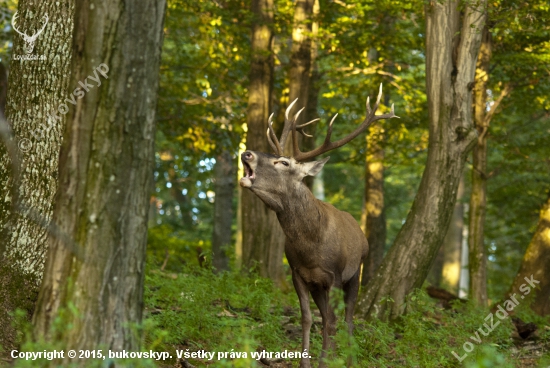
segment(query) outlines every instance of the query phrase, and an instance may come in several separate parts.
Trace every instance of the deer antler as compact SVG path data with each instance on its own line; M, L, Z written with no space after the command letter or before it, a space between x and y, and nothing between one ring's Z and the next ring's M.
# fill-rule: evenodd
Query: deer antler
M315 119L307 123L299 125L295 127L298 118L304 108L300 109L291 120L289 116L290 111L298 99L295 99L288 107L285 112L285 120L283 130L280 138L278 140L272 125L273 123L273 114L271 114L268 120L268 128L267 133L268 141L270 145L273 149L276 154L282 156L284 152L284 148L289 134L294 128L301 134L307 137L313 137L303 131L303 127L304 127L320 119Z
M394 114L394 105L392 104L390 112L382 115L375 115L379 105L382 94L382 84L381 84L375 105L373 110L371 110L370 103L370 98L367 98L366 105L367 115L362 123L349 135L332 143L330 140L334 121L339 114L334 115L328 126L326 137L322 145L309 152L304 153L300 151L298 146L297 131L300 132L300 128L310 123L306 123L296 127L296 119L293 120L292 136L293 138L293 156L297 161L301 161L309 159L344 145L356 137L370 126L374 122L381 119L400 118Z

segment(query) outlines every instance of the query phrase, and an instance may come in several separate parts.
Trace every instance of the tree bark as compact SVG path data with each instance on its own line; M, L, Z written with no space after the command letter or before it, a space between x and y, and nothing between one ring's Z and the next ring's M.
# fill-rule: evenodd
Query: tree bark
M548 266L550 263L550 191L548 198L541 210L539 222L534 235L525 253L518 273L508 293L507 297L515 293L524 294L523 289L519 289L522 285L529 286L526 279L534 279L540 283L533 282L537 287L533 290L531 290L534 294L530 307L538 314L542 316L550 315L550 267Z
M230 249L231 243L231 228L233 216L233 196L235 185L235 172L233 159L231 153L226 151L217 156L214 171L214 189L215 193L214 212L213 237L212 240L213 266L217 272L229 270L229 257L227 253Z
M274 64L272 48L273 38L273 17L274 7L273 0L252 0L252 12L254 17L252 29L251 64L247 122L248 127L246 149L264 152L268 152L268 144L266 135L268 118L271 111L271 98L273 82L273 70ZM241 191L242 221L242 265L247 269L256 268L261 276L268 277L279 284L283 284L282 262L284 249L284 235L274 212L268 209L259 198L249 191Z
M434 286L447 289L458 296L458 284L460 276L461 258L462 235L464 224L464 205L461 200L464 194L464 178L462 177L459 183L457 198L447 233L444 239L443 244L439 250L429 275L428 280Z
M369 246L369 252L366 259L363 262L361 285L364 286L374 277L383 259L386 237L386 222L384 206L384 150L381 144L384 138L384 129L379 123L370 127L367 137L367 152L365 166L365 188L363 210L361 222L361 226L367 238Z
M427 162L418 191L406 221L397 236L395 242L384 259L376 276L369 282L358 303L358 312L364 316L394 319L406 312L406 296L415 288L420 288L427 275L448 228L457 196L458 187L467 154L475 142L478 133L473 126L471 85L474 81L476 61L481 40L480 32L486 19L486 0L464 7L457 0L426 3L426 64L430 135ZM461 10L464 14L461 21Z
M78 85L80 81L92 83L89 76L99 75L102 85L87 92L86 98L77 100L76 109L69 114L60 156L60 184L56 198L53 218L58 227L56 233L48 236L49 247L44 276L34 317L35 339L63 341L64 347L77 350L84 349L138 350L140 340L133 327L141 322L143 303L147 218L154 161L154 130L165 1L141 1L115 0L108 2L93 2L84 0L76 4L71 85ZM100 69L105 75L93 74Z
M74 8L75 0L67 0L56 2L40 2L23 0L18 3L16 26L22 32L31 35L45 24L44 16L48 15L48 21L43 31L36 40L30 56L40 57L44 56L45 60L11 60L9 73L6 109L6 115L19 145L20 153L19 181L15 183L9 169L11 159L0 144L0 240L5 243L6 255L17 268L37 279L41 279L44 266L48 226L53 212L53 201L57 186L58 159L65 119L68 92L72 51L71 45L73 28ZM25 49L27 45L22 36L15 34L14 38L13 57L27 56Z
M310 82L315 55L312 51L312 45L314 42L311 37L313 22L313 12L315 0L296 0L293 22L292 41L290 60L289 81L289 103L298 98L297 108L308 107ZM292 154L292 140L288 139L284 148L286 154Z
M487 87L491 54L491 34L486 25L483 30L482 39L476 72L476 81L474 91L474 123L479 134L476 145L473 150L472 185L470 201L469 228L469 237L468 241L469 253L470 296L475 303L482 306L487 306L487 283L486 254L484 239L484 227L486 210L487 152L488 122L485 122L487 95Z
M443 244L443 261L441 277L441 286L450 290L453 294L458 295L458 288L460 275L461 259L461 249L463 240L464 220L464 205L462 202L464 195L464 177L462 174L458 187L457 198L450 223Z

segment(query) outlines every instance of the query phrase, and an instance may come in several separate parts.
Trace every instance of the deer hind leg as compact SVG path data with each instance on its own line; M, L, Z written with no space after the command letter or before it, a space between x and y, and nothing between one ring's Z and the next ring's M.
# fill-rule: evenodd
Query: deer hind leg
M348 331L351 337L352 333L353 335L354 325L353 320L354 310L358 294L360 283L360 273L361 267L349 281L343 285L345 308L345 320L348 326Z
M348 326L348 331L350 338L353 336L354 325L353 321L354 309L358 293L360 282L360 267L355 275L346 283L343 285L345 308L345 320ZM351 368L353 361L352 363L353 357L350 355L347 360L347 366Z
M303 337L302 342L302 353L306 351L310 356L310 331L312 323L312 319L311 312L309 306L309 292L307 287L304 281L297 271L293 270L292 273L292 278L294 286L298 296L301 310L301 315L302 333ZM300 368L307 368L311 367L310 360L309 358L302 358L300 362Z
M323 328L323 341L322 350L319 367L324 367L327 365L322 361L327 355L327 353L332 355L334 348L334 342L332 338L336 332L336 318L334 310L330 304L329 299L330 287L328 288L319 287L312 290L311 293L314 300L321 313Z

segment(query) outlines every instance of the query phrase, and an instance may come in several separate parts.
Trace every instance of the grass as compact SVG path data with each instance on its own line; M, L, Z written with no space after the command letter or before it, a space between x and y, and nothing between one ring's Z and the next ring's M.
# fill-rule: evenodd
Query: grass
M301 345L300 313L297 298L293 290L284 293L274 286L271 281L253 274L245 276L234 271L215 276L209 269L189 265L180 274L149 270L146 280L146 319L150 325L146 345L162 334L162 343L156 348L168 351L175 357L177 349L181 352L205 351L216 353L211 361L203 358L187 359L194 366L233 367L246 367L263 366L251 357L252 352L265 350L269 352L300 351ZM550 361L548 350L550 339L550 320L535 316L527 309L518 310L516 314L526 321L533 321L539 325L539 338L534 344L547 351L541 356L526 362L521 345L511 338L514 327L507 317L485 337L479 330L477 341L476 331L481 328L486 332L485 319L491 311L466 304L456 305L454 310L443 310L422 291L417 291L408 300L407 315L391 323L379 321L367 322L357 318L354 336L350 342L343 319L343 302L337 304L339 323L336 338L337 352L328 363L330 367L344 367L348 356L353 356L353 366L362 367L532 367L547 367ZM315 316L311 337L311 354L316 366L321 348L321 323L316 307L311 305ZM299 367L299 359L284 359L278 366ZM453 355L452 350L461 358L466 354L463 345L469 342L465 347L472 350L460 361ZM242 354L240 358L235 358L237 352ZM166 365L175 364L175 359Z

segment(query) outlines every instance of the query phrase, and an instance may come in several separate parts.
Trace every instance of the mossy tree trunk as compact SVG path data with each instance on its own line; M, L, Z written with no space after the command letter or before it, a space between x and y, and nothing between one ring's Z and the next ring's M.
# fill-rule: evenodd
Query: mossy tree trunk
M33 50L29 55L25 50L27 44L22 36L14 32L12 55L8 79L4 64L1 65L0 90L0 107L2 116L7 118L15 139L11 144L19 149L10 152L0 138L0 345L9 352L14 346L16 332L13 327L12 312L17 308L26 310L30 320L38 292L39 283L44 269L48 229L53 210L53 199L57 188L58 158L65 118L59 110L67 111L60 105L66 103L69 88L74 10L74 0L63 0L56 2L41 2L22 0L18 4L16 28L30 36L45 27L35 40ZM31 60L20 60L22 56L30 55Z
M405 223L398 234L393 245L384 259L376 275L369 283L360 297L357 310L364 316L394 319L406 312L406 297L412 290L421 286L441 245L450 222L457 195L458 186L463 170L467 154L475 143L477 134L472 121L472 85L474 81L476 61L481 41L481 30L485 23L487 2L483 1L465 6L458 1L448 0L440 2L430 2L425 5L426 17L426 64L430 135L427 162L418 191Z
M37 61L14 59L26 55L27 45L22 36L15 34L8 81L7 100L5 114L10 124L19 146L20 162L18 182L14 183L13 176L9 174L11 159L2 145L0 145L0 240L5 243L6 254L17 267L36 279L41 279L44 266L48 226L53 212L53 201L57 186L58 158L66 115L70 105L65 100L68 96L70 77L71 49L75 1L71 0L55 2L38 2L27 0L21 0L18 5L16 24L18 30L30 36L47 24L37 38L30 56L38 57Z
M273 0L252 0L253 24L252 28L251 63L247 121L248 127L246 145L246 149L264 152L270 152L266 135L268 118L271 111L271 100L273 84L274 62L272 46L273 42L273 25L274 7ZM244 190L241 195L242 231L242 266L246 269L255 268L262 276L270 278L280 285L284 283L282 264L284 248L284 235L274 212L268 209L260 199L250 191Z
M474 93L474 122L479 134L476 145L473 150L472 185L470 201L469 224L469 263L470 285L470 297L477 305L487 306L487 286L486 251L484 241L484 227L486 210L487 154L487 141L489 124L485 121L487 97L487 87L491 54L491 34L486 25L483 30L482 41L477 66Z
M529 286L526 279L537 281L531 281L537 287L530 292L534 292L531 307L536 313L542 316L546 316L550 315L550 221L550 191L548 198L541 210L539 221L536 231L525 253L518 273L508 293L509 296L515 293L522 295L524 290L520 289L522 285Z
M362 213L361 226L367 238L369 246L369 252L366 258L363 262L361 285L365 286L374 276L383 259L386 237L386 222L384 204L384 150L382 145L384 137L384 129L380 124L376 124L370 127L367 137L367 152L365 166L365 185L363 211Z
M138 350L140 340L135 328L142 318L147 218L154 161L155 116L165 3L161 0L93 2L84 0L76 4L71 86L83 81L99 66L108 67L108 72L100 88L90 90L69 115L60 156L60 184L55 200L53 219L59 230L48 237L49 247L44 276L34 317L35 338L62 341L65 347L76 350L85 349ZM55 329L55 320L63 324Z

